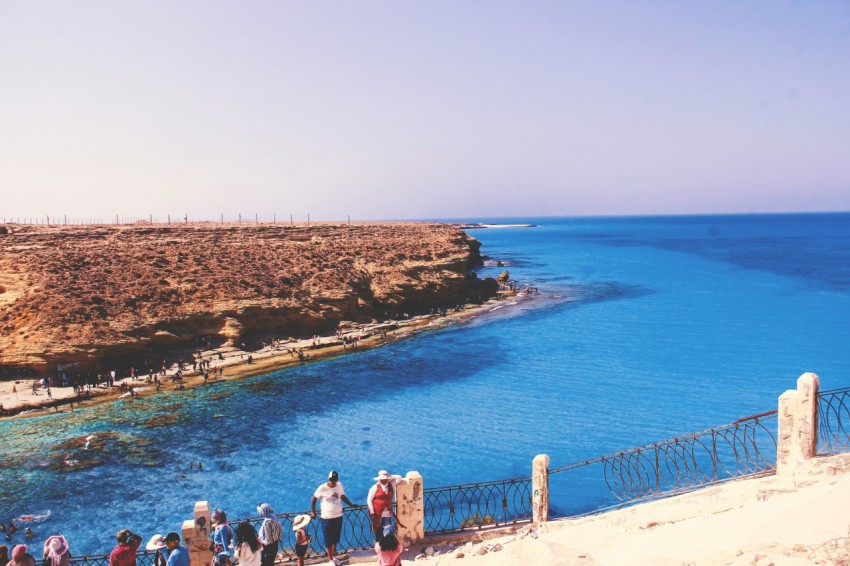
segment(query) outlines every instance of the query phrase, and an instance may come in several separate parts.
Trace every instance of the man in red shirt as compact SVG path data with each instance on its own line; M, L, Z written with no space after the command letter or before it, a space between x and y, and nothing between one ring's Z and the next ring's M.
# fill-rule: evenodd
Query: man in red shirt
M141 537L126 528L117 533L116 537L119 544L111 551L109 562L109 566L136 566L136 553L142 541Z

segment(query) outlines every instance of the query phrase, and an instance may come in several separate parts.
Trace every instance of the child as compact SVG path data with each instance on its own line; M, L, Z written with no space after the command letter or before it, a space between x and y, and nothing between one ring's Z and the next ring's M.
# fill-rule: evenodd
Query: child
M293 521L293 529L296 533L296 543L295 550L297 558L297 566L304 566L304 560L311 541L311 536L304 530L312 518L308 515L304 514L296 517Z
M375 545L375 551L378 557L378 562L379 566L401 566L401 554L403 549L396 536L395 531L392 525L388 525L384 528L382 536Z

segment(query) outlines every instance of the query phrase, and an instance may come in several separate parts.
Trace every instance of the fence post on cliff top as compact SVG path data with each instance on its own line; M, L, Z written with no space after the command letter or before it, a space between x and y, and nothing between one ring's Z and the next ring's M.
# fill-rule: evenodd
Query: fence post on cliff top
M194 507L194 518L184 521L182 527L183 544L189 550L190 566L206 566L210 564L213 554L209 549L210 515L209 502L205 501L197 501Z
M796 390L788 390L779 397L778 406L778 429L776 475L793 475L799 466L816 455L818 432L818 402L819 378L815 373L807 372L798 377Z
M548 455L544 454L539 454L534 459L532 463L532 499L533 521L535 524L548 521L549 500L548 495L548 468L550 459Z
M424 539L424 489L422 476L417 471L409 471L403 480L398 483L395 489L396 493L398 525L398 538L405 547Z

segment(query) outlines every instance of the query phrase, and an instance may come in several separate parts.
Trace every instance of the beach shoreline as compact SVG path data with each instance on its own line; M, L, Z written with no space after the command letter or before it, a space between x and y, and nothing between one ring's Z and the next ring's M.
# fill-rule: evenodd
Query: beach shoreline
M201 351L201 359L214 359L214 366L221 369L222 375L217 378L211 376L209 382L241 380L298 365L324 360L406 339L425 331L438 329L463 323L473 318L479 319L496 310L503 314L506 300L513 298L519 299L513 305L529 300L533 295L514 291L500 291L497 296L479 304L470 303L443 313L418 315L409 318L364 324L349 323L341 333L307 338L279 340L254 351L227 344L220 347ZM46 387L39 387L33 395L32 385L35 378L19 378L0 382L0 405L3 409L0 418L29 418L53 412L62 412L113 401L131 396L145 396L158 393L174 393L205 385L203 371L192 369L191 362L183 371L180 383L172 381L179 368L176 363L166 369L165 376L160 375L160 391L146 374L117 378L111 388L102 384L92 385L79 395L71 387L51 386L49 397ZM298 351L304 352L304 359L299 358ZM343 338L350 339L346 345Z

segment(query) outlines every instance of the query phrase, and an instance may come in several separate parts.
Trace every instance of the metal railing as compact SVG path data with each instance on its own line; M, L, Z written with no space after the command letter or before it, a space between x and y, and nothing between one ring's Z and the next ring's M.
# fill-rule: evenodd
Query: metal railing
M565 480L554 475L569 472L571 481L566 482L571 494L570 502L563 508L550 507L550 516L571 516L600 511L612 507L621 506L629 502L679 493L738 477L774 474L776 465L776 434L777 410L737 419L732 423L695 433L684 435L664 441L550 469L550 493L563 487Z
M560 508L550 503L550 517L564 517L593 513L646 499L671 495L740 477L768 475L776 471L777 411L773 410L736 420L729 424L647 445L549 469L549 492L569 492L569 501ZM526 522L532 520L532 478L519 478L423 489L425 535L432 535L485 529ZM847 428L850 421L850 388L820 393L820 440L827 450L848 446L850 439ZM374 541L368 507L360 505L346 508L338 551L372 548ZM295 562L295 532L291 529L294 518L303 513L277 514L284 534L278 549L278 561ZM324 556L324 542L320 521L314 519L306 528L312 538L308 550L308 557ZM108 566L110 555L94 555L71 558L71 566ZM153 566L153 551L139 551L137 566ZM259 532L263 520L262 516L230 521L234 530L240 521L249 521Z
M109 566L110 554L101 554L97 555L73 556L70 559L70 566ZM136 559L136 566L154 566L155 551L141 549L137 552Z
M374 541L368 507L363 505L345 507L340 541L337 547L338 551L344 552L349 550L368 549L374 547ZM292 513L276 514L282 526L283 535L278 547L278 561L295 561L295 532L292 527L294 519L302 513ZM325 547L320 519L311 521L306 528L307 533L312 537L307 553L307 557L317 557L325 555ZM259 534L264 517L252 517L245 519L230 520L229 523L235 532L237 525L243 521L249 522ZM303 514L309 514L306 510Z
M499 526L532 520L532 486L531 477L445 487L424 489L424 528L426 535L455 532Z
M818 433L819 439L818 452L827 454L845 451L850 449L850 388L845 388L820 392L818 396Z

